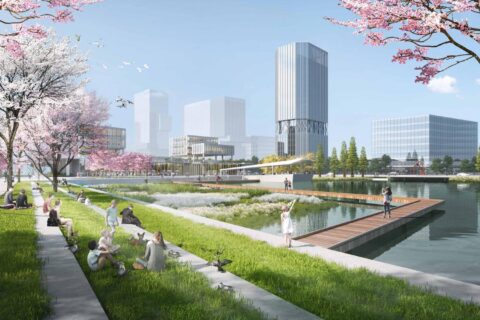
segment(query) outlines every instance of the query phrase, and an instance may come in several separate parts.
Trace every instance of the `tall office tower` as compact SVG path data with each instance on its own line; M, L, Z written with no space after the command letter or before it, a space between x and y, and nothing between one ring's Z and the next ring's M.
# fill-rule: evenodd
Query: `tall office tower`
M430 166L433 159L442 159L446 156L450 156L455 160L462 160L466 159L470 160L476 155L478 146L478 123L473 121L445 117L433 115L425 115L400 118L386 119L373 121L373 125L372 136L373 140L372 153L372 158L379 158L385 154L390 156L394 160L398 162L424 159L424 166Z
M164 93L155 91L149 89L134 95L134 113L136 137L136 151L143 152L155 156L168 156L169 142L169 135L171 128L171 119L168 108L168 95Z
M214 137L218 137L220 142L223 144L235 146L235 158L238 159L245 157L241 152L241 143L245 142L245 134L246 130L245 117L245 100L237 98L227 97L222 97L193 103L184 106L184 135L193 135Z
M296 42L279 47L276 52L276 97L275 104L276 138L277 154L282 155L302 156L310 152L316 152L318 145L322 146L326 157L328 152L328 53L310 43Z

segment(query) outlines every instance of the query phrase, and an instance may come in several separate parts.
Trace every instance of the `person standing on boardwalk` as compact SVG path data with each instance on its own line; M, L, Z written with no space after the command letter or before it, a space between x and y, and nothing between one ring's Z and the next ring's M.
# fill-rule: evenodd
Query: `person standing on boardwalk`
M388 211L388 215L390 219L391 217L391 209L390 204L392 200L392 192L390 188L391 187L387 187L382 190L384 209L384 219L386 216Z
M111 204L108 209L107 207L105 219L106 225L110 227L112 231L112 238L115 231L115 226L118 226L117 212L118 212L116 200L112 200Z
M297 200L295 198L295 200L291 202L287 205L284 205L282 208L281 220L282 232L284 236L286 246L289 248L291 247L291 243L293 230L293 223L291 219L291 212Z
M284 190L287 191L288 191L289 183L287 176L284 181Z

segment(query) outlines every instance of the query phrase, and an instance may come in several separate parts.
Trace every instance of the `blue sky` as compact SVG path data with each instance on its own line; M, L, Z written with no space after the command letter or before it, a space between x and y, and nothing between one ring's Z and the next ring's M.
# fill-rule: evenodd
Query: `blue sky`
M247 134L274 136L274 100L275 50L278 46L295 41L308 41L329 52L329 148L340 145L341 141L356 136L358 145L366 146L368 152L371 145L371 121L379 118L424 114L428 113L480 121L480 85L474 81L480 78L480 65L473 63L466 64L445 73L456 80L454 93L439 93L414 82L416 72L413 64L401 65L390 63L394 48L376 48L364 46L362 37L354 36L352 30L331 24L322 18L329 16L346 19L350 15L333 0L110 0L106 0L76 15L75 23L55 25L58 35L82 35L79 44L82 49L88 51L92 68L87 76L92 80L88 87L113 103L116 97L132 98L133 94L148 88L166 92L170 97L170 110L173 120L173 135L182 135L182 114L184 104L223 95L244 98L247 102ZM110 124L127 128L128 147L132 146L134 134L133 111L112 107ZM134 65L148 64L150 68L139 73ZM104 46L100 48L91 43L101 40ZM133 64L119 68L124 60Z

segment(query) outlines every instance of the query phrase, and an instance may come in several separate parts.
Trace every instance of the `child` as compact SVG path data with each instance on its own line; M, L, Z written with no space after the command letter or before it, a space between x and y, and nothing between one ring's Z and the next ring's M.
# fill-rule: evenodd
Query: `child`
M106 229L101 232L101 237L98 244L98 249L101 250L107 251L113 254L114 254L119 250L120 246L118 245L114 245L113 242L113 237L110 231Z
M119 276L125 274L125 269L124 265L120 262L116 261L108 251L98 249L97 244L95 240L92 240L88 243L89 253L87 257L87 262L91 270L94 271L102 270L105 266L108 260L112 266L118 269Z
M112 238L115 231L115 226L118 226L117 211L118 211L117 207L117 203L116 200L112 200L111 204L108 209L107 207L105 219L106 226L110 227L112 231Z

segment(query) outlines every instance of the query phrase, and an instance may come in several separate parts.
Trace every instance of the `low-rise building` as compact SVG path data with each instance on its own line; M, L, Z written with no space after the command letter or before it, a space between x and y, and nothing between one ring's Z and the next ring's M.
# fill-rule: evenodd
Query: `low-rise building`
M198 159L213 158L217 159L220 156L223 160L226 156L233 158L235 149L234 146L219 144L217 137L198 136L192 135L187 135L185 136L177 137L170 139L170 148L169 152L171 157L180 158Z

